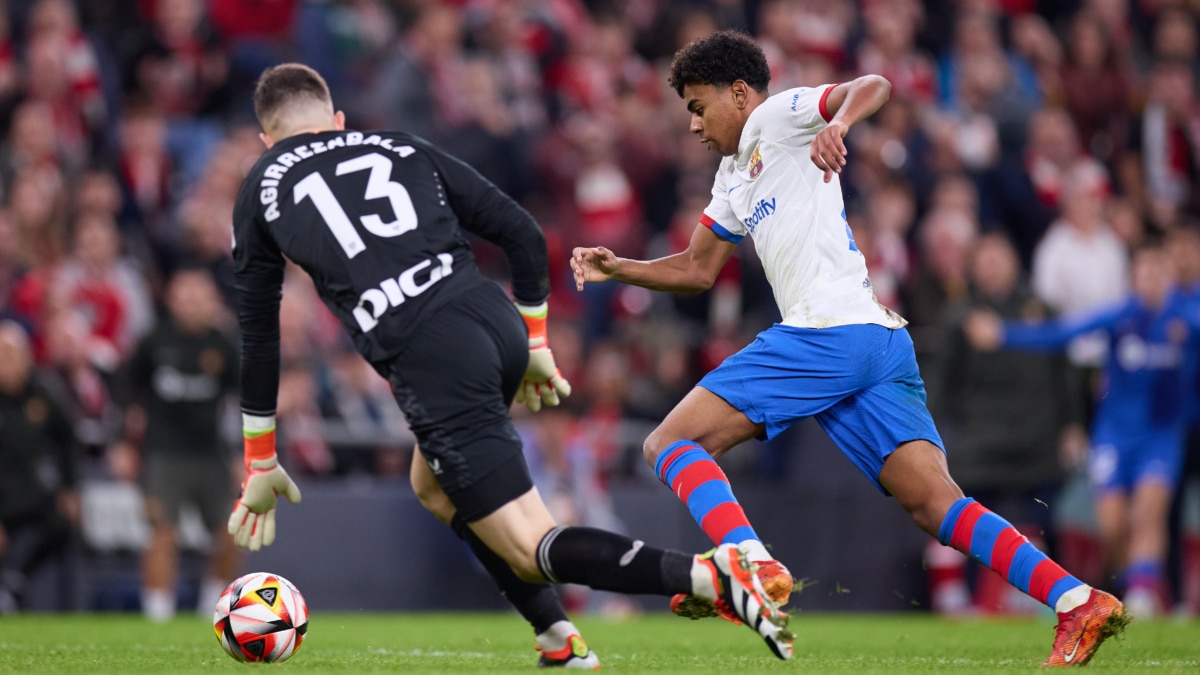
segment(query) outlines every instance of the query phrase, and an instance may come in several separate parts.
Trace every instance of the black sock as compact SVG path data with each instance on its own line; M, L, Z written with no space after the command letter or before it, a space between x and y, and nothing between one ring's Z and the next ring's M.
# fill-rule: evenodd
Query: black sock
M599 590L636 594L673 595L677 593L692 593L691 570L694 557L684 553L647 546L641 541L599 529L584 527L558 527L548 532L539 544L537 554L539 568L548 579L557 583L577 583Z
M533 627L535 634L541 634L547 630L555 623L568 620L560 599L554 588L548 584L534 584L520 579L506 562L484 544L474 532L456 514L452 520L451 527L460 538L467 542L477 558L483 565L499 588L501 593Z

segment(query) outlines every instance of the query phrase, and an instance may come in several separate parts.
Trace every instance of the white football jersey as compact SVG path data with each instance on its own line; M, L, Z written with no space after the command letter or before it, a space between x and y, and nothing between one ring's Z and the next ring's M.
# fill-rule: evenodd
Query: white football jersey
M752 112L742 132L737 154L723 159L715 177L711 200L700 222L727 241L738 242L748 233L752 238L786 326L821 328L853 324L874 324L900 329L907 321L876 301L862 253L857 248L847 221L838 175L825 184L822 171L810 160L810 143L830 118L824 102L835 84L811 88L796 88L771 96Z

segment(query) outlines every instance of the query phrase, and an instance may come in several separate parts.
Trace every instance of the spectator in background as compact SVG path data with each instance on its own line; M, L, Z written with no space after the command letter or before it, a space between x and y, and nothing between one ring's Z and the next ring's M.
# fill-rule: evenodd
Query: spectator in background
M255 80L263 70L286 60L293 49L289 43L301 0L208 0L207 4L212 26L224 42L224 50L229 59L230 85L234 91L251 91ZM247 95L243 111L238 111L247 121L251 119L252 109Z
M844 179L852 201L861 201L876 194L882 187L899 179L909 183L922 198L928 195L935 181L936 154L932 138L923 127L918 106L914 100L901 98L893 100L881 110L873 125L864 127L862 135L849 141L857 158L856 164L848 167Z
M535 136L543 131L547 122L548 112L543 102L542 81L539 59L548 59L553 48L554 36L545 23L517 1L498 2L487 10L480 9L471 19L471 37L478 50L478 55L495 70L494 81L500 89L500 99L507 108L515 126L524 135Z
M797 6L795 29L796 33L796 48L800 54L814 56L828 62L838 69L844 69L851 63L847 52L849 38L855 23L855 13L854 6L846 3L828 2L821 0L793 0ZM807 86L815 86L820 83L812 82Z
M449 152L471 165L507 192L518 194L527 193L531 179L529 173L530 139L523 134L513 110L504 99L498 71L486 59L474 57L464 60L460 75L462 86L461 96L467 107L461 124L443 145Z
M1065 205L1064 191L1068 179L1087 182L1096 193L1110 194L1110 185L1106 169L1080 146L1075 128L1069 115L1061 109L1048 108L1037 111L1029 121L1028 141L1022 157L1005 160L985 181L988 213L1007 225L1024 260L1028 261L1054 219Z
M139 277L144 284L152 285L158 282L159 262L151 248L146 232L137 222L134 208L125 204L120 181L114 172L105 167L97 165L86 169L77 179L74 191L74 212L78 218L83 214L89 214L106 219L110 219L117 224L120 249L126 254L123 260Z
M1045 550L1046 534L1051 531L1051 513L1045 505L1054 502L1064 466L1077 466L1085 461L1086 439L1077 399L1068 389L1071 379L1063 356L1002 352L983 352L974 348L963 333L963 324L970 309L986 309L1007 320L1040 320L1050 315L1047 306L1036 298L1022 276L1016 251L1004 235L990 232L981 236L973 249L970 271L971 292L963 302L948 309L944 317L945 334L929 382L930 406L941 423L946 425L953 444L955 477L965 489L991 504L1040 549ZM967 557L932 540L926 550L926 565L931 577L933 609L946 613L960 613L970 609L965 591ZM1025 595L1012 592L1002 577L981 568L976 576L974 608L984 612L1017 613L1030 609ZM1060 457L1059 448L1067 448L1075 454Z
M22 320L35 327L34 338L34 355L40 361L44 354L41 332L38 328L45 319L45 309L52 299L53 282L65 248L66 214L61 182L48 183L34 174L22 171L13 182L9 196L9 217L13 227L17 257L26 270L16 282L9 297L10 307Z
M629 410L632 417L655 424L661 421L692 388L695 378L692 367L692 355L677 328L669 326L664 326L650 336L647 357L649 371L631 380L629 384Z
M227 512L234 498L235 478L228 448L220 436L220 414L226 397L236 389L238 353L233 343L216 328L221 305L214 283L206 271L197 269L182 269L174 273L167 285L166 300L169 317L139 343L128 367L127 382L130 405L139 407L145 426L139 450L151 537L143 556L142 612L151 621L166 621L175 614L178 561L177 529L183 504L194 504L213 540L209 568L201 584L197 611L207 612L238 568L238 553L226 530Z
M127 201L135 208L138 218L154 247L163 255L167 249L177 243L168 221L168 213L173 204L172 172L175 170L166 146L167 131L166 119L153 104L133 100L125 107L120 120L118 158L120 172Z
M892 100L907 99L922 103L932 102L936 96L937 75L933 60L916 46L916 37L925 15L919 3L909 0L898 2L876 1L866 3L863 13L868 36L859 46L857 57L857 71L862 72L877 73L885 77L892 85ZM806 83L811 86L817 83Z
M1181 214L1200 215L1200 107L1196 103L1194 74L1188 64L1171 61L1159 61L1150 76L1150 95L1142 115L1135 120L1129 134L1129 146L1121 165L1121 180L1128 195L1138 202L1158 228L1165 229L1177 222Z
M559 66L552 68L547 74L552 92L560 96L562 118L574 112L613 113L622 92L630 91L649 101L662 101L662 83L657 73L633 48L633 33L629 21L619 13L605 12L593 19L591 28L583 31L583 38L568 44L568 53Z
M46 324L45 331L46 362L41 379L44 386L65 410L73 425L75 437L90 458L102 457L110 443L120 436L121 416L112 395L112 363L97 363L95 356L102 351L92 348L93 337L88 324L82 313L74 308L67 307L55 311Z
M1066 55L1059 78L1064 104L1076 127L1084 150L1103 162L1110 163L1116 158L1117 151L1124 147L1128 123L1131 82L1125 65L1119 61L1117 47L1112 44L1109 28L1100 15L1084 9L1072 18L1066 40Z
M224 307L231 311L236 307L236 290L234 286L234 270L231 256L232 244L228 218L232 211L231 202L227 197L214 195L203 198L198 193L181 206L178 216L178 224L181 230L180 250L179 254L182 264L206 269L216 284Z
M975 184L967 174L960 172L948 172L939 176L929 197L925 212L935 212L943 209L968 214L980 213L981 207L979 192Z
M198 178L223 131L218 118L228 103L229 62L218 36L206 19L204 0L157 0L142 26L127 64L125 82L149 97L167 116L167 143L173 157L177 158L181 179L188 184Z
M58 404L32 377L33 361L28 337L19 324L4 320L0 325L0 445L0 614L14 613L21 608L27 578L45 562L62 551L79 519L79 500L75 491L76 471L76 442L71 423Z
M0 106L7 106L15 96L19 94L20 86L19 69L17 55L13 40L13 34L9 2L0 2Z
M1031 12L1025 12L1013 17L1009 26L1009 37L1014 53L1018 54L1029 63L1037 79L1039 93L1044 96L1058 96L1061 89L1059 78L1063 61L1063 46L1055 35L1045 17Z
M942 57L940 64L941 107L960 114L985 112L991 116L997 126L1001 147L1007 151L1018 151L1023 143L1023 121L1031 110L1039 105L1042 99L1036 74L1025 59L1005 51L1000 34L998 18L991 9L964 8L956 16L952 49Z
M942 315L946 308L966 299L968 290L968 273L970 254L980 228L971 213L953 210L938 210L929 213L921 222L919 232L921 262L907 287L902 290L902 298L913 339L919 358L936 352L940 348Z
M461 10L453 5L434 3L419 8L412 23L378 69L364 112L368 128L398 128L438 143L452 136L453 129L462 123L468 114L458 88L463 58L462 52L463 32Z
M2 177L7 186L21 171L35 174L42 183L52 186L63 180L64 163L59 151L52 109L48 104L34 100L28 100L17 106L13 112L4 148Z
M772 82L777 83L777 87L780 91L806 85L799 73L796 28L798 19L797 4L794 0L766 0L758 5L758 32L756 39L762 47L770 69Z
M1112 231L1127 250L1134 250L1145 241L1149 234L1146 229L1146 225L1141 213L1131 201L1125 198L1116 198L1109 200L1105 217Z
M883 304L902 314L905 310L901 296L901 288L907 285L915 265L908 244L908 238L916 217L916 207L915 198L910 187L904 183L894 182L882 186L875 192L869 204L866 221L861 228L855 229L855 240L866 259L872 285L877 298Z
M107 106L102 93L98 58L94 47L81 30L75 5L69 0L37 0L30 11L27 30L25 93L28 98L42 101L50 105L60 146L73 163L81 164L83 159L97 144L108 118Z
M1139 3L1134 3L1129 0L1086 0L1080 10L1094 13L1104 25L1109 39L1108 43L1114 51L1117 61L1121 63L1130 63L1133 58L1136 36L1131 15L1136 12L1136 7L1130 7Z
M60 270L55 283L69 289L78 289L71 294L78 298L81 293L94 294L105 288L114 295L121 312L120 320L112 332L113 345L121 356L129 354L135 342L153 327L154 313L149 288L142 271L121 255L120 234L111 216L99 211L82 212L75 220L73 253Z
M612 117L598 114L579 113L569 117L538 151L539 175L555 197L556 221L569 224L574 232L581 233L605 246L638 250L643 249L640 196L622 166L613 137L616 130ZM614 328L615 299L620 289L615 285L598 284L585 288L581 297L585 342L609 336Z
M1185 65L1195 73L1200 66L1200 54L1198 44L1195 9L1179 5L1165 7L1157 14L1151 42L1153 57L1159 61L1168 61Z
M587 446L594 469L598 476L610 477L619 473L626 473L626 445L621 433L625 418L629 415L629 395L631 363L628 356L616 342L599 343L591 350L587 360L584 380L587 384L586 395L578 422L582 436L589 439Z
M1127 293L1127 249L1103 220L1108 191L1093 172L1084 170L1079 172L1073 171L1064 178L1062 216L1054 222L1035 250L1032 268L1032 280L1035 293L1056 314L1070 318L1117 301ZM1094 369L1102 364L1106 356L1103 339L1085 338L1074 341L1068 352L1073 364Z
M1044 205L1051 208L1062 208L1064 187L1067 179L1086 181L1092 185L1091 189L1108 194L1110 189L1107 173L1103 165L1087 153L1086 149L1080 145L1078 135L1070 116L1061 109L1048 108L1038 111L1029 122L1029 140L1025 152L1025 169L1037 198Z
M19 242L6 210L0 208L0 318L7 319L17 319L18 315L12 306L12 302L14 291L27 268L20 255Z

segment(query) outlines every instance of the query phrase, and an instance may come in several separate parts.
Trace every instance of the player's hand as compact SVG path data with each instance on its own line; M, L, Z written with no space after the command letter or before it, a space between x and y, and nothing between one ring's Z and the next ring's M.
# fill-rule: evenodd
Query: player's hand
M546 346L535 347L530 339L530 348L529 363L523 380L514 398L516 402L526 405L532 413L539 411L543 404L550 407L558 406L563 398L568 397L572 391L569 383L556 366L551 350Z
M611 251L604 247L578 247L573 250L571 261L571 266L578 291L582 291L586 282L601 282L610 280L616 272L619 265L619 258Z
M250 461L247 466L247 475L242 487L241 495L235 504L228 523L228 533L233 536L236 545L255 551L274 542L275 536L275 516L277 496L282 495L294 504L301 501L301 491L280 465L274 455L269 458Z
M839 120L835 120L830 123L815 136L811 144L810 155L813 162L816 166L824 171L824 183L831 182L834 173L840 173L845 165L848 152L844 140L849 128L847 124Z
M556 406L571 393L571 386L558 369L548 344L546 323L548 311L546 302L536 306L526 306L517 302L516 306L527 326L529 334L529 361L524 378L514 397L517 403L525 404L533 413L539 411L543 403L548 406Z
M968 315L963 324L963 332L972 347L981 351L994 351L1002 345L1004 337L1004 329L1002 320L993 312L987 311L975 310Z

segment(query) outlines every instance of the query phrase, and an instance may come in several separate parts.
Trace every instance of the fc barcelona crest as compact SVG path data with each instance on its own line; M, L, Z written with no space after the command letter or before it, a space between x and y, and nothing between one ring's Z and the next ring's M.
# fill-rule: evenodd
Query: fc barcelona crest
M763 162L759 146L756 146L749 163L749 175L750 179L755 179L759 176L763 169Z

